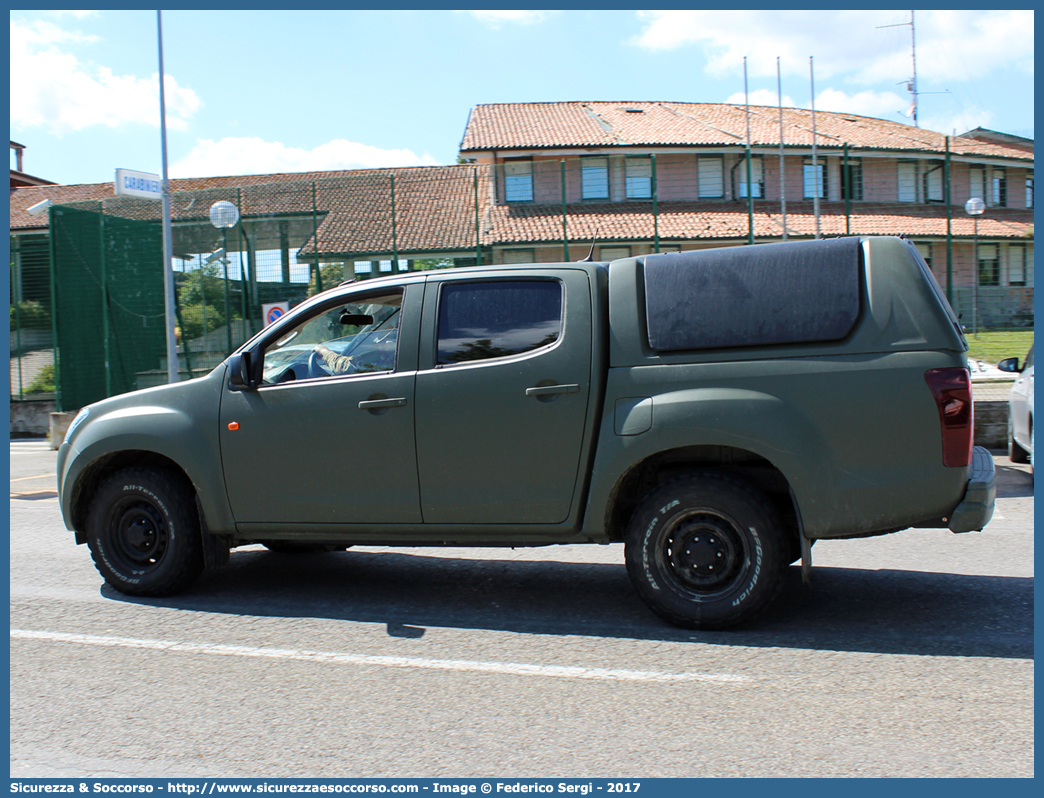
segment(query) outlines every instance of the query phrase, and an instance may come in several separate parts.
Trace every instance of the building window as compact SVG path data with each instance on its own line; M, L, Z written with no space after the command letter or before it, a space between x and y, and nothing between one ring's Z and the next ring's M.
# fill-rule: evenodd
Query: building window
M605 261L611 261L631 257L631 246L604 246L600 248L600 260Z
M997 244L978 244L978 281L980 286L996 286L1000 284L1000 266L998 248Z
M1034 179L1033 172L1028 172L1025 181L1025 194L1026 208L1030 209L1034 208Z
M586 200L599 199L609 199L609 181L608 158L600 157L596 158L581 158L582 198Z
M652 162L649 156L641 157L626 157L625 162L625 173L626 195L627 199L648 199L652 197Z
M533 200L533 184L532 161L506 161L504 165L505 187L505 202L529 202Z
M985 202L987 198L986 189L986 184L985 167L980 165L972 165L970 171L970 189L969 198L980 198Z
M750 195L754 198L762 198L764 194L763 163L762 156L752 156L750 161L751 173L751 190ZM734 178L737 186L736 197L744 199L748 198L747 171L746 157L742 156L733 169Z
M932 264L932 247L931 243L926 242L924 243L915 243L914 245L916 249L931 270Z
M917 183L918 165L916 161L904 160L898 161L898 191L897 202L916 203L918 198Z
M825 158L818 159L815 165L811 159L805 160L803 170L804 198L809 199L817 197L824 198L828 196L827 172Z
M697 158L698 174L698 198L724 198L724 159L720 156L705 156Z
M535 251L532 249L512 249L503 251L503 264L529 264L535 262Z
M840 176L841 180L841 199L863 200L863 168L861 159L857 159L849 158L847 170L842 160Z
M1012 286L1026 286L1026 245L1012 244L1008 248L1008 284Z
M924 175L924 193L925 201L930 203L935 202L940 203L945 201L943 174L943 164L939 163L928 167Z
M1006 170L995 166L992 171L991 182L991 196L990 194L991 205L995 207L1007 207L1007 189Z

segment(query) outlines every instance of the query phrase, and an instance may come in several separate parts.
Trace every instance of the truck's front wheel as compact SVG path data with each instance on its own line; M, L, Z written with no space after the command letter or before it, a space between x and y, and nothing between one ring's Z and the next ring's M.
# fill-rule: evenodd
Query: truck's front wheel
M708 474L673 480L654 489L636 508L627 531L625 551L628 574L637 592L653 611L675 625L699 629L719 629L734 626L753 618L769 605L780 590L787 563L787 553L780 516L766 497L752 486L727 476Z
M167 596L183 590L195 581L204 569L200 527L191 486L176 474L157 468L128 468L114 474L103 482L92 502L87 523L88 544L99 572L111 586L124 593L141 596Z

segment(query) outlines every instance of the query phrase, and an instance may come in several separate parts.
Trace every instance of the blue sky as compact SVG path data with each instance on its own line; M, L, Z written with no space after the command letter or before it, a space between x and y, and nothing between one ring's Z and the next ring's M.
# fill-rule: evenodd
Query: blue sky
M481 103L587 100L641 100L743 102L743 57L747 55L751 103L776 104L776 57L781 58L784 105L810 105L809 56L815 59L817 108L903 121L911 103L906 84L912 73L909 11L171 11L163 14L170 175L184 177L453 163L471 107ZM11 11L11 139L26 145L25 172L64 184L112 181L116 167L158 172L161 168L155 11ZM916 11L920 126L958 134L978 125L1033 138L1033 11Z

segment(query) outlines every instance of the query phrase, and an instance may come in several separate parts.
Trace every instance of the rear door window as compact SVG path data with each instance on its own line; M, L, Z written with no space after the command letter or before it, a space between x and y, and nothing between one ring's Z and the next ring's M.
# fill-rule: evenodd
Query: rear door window
M562 334L562 287L556 280L504 280L444 284L441 291L438 314L437 365L442 366L521 354L554 344Z

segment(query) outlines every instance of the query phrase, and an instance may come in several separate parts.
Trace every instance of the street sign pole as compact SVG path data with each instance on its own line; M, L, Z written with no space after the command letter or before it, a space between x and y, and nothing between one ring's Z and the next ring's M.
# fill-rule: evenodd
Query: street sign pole
M158 49L159 59L159 89L161 124L162 168L162 213L164 290L166 325L166 346L168 369L168 383L176 383L179 379L179 374L175 325L175 287L174 282L170 191L168 175L167 141L166 132L164 78L161 11L157 10Z

